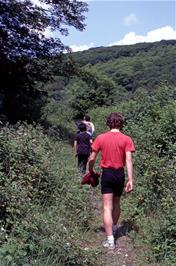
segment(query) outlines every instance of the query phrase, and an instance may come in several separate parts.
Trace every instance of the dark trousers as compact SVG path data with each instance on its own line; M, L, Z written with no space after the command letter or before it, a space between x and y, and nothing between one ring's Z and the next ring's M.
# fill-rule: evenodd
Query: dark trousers
M78 154L78 167L80 171L84 174L86 173L86 168L89 156L89 154Z

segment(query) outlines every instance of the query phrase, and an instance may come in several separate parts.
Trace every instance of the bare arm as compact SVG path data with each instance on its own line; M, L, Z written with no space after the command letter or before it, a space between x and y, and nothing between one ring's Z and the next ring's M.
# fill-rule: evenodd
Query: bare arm
M125 192L129 193L130 192L133 190L133 167L132 154L129 150L127 153L126 151L126 164L127 168L128 180L125 188Z
M74 144L74 153L76 157L77 154L77 141L75 139Z
M94 164L96 159L97 153L98 152L93 151L90 156L89 158L89 162L88 167L89 171L93 171Z
M91 122L92 129L92 133L96 132L95 131L95 127L93 123Z

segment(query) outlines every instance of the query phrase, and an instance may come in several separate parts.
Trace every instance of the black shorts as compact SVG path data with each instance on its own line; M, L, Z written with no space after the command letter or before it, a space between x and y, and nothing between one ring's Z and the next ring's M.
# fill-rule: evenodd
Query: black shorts
M109 168L104 168L102 172L101 181L101 192L102 194L113 193L114 196L120 197L122 194L124 187L125 179L124 168L115 169Z

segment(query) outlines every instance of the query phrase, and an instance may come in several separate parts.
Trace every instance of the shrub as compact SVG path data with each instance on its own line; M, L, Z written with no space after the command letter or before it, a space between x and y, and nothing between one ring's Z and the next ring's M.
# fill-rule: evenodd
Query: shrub
M88 191L80 187L80 179L73 160L73 156L70 147L63 143L59 142L53 142L43 133L41 128L23 124L15 127L5 127L1 129L0 136L1 163L0 164L0 187L1 191L0 214L0 255L1 265L61 265L96 265L96 261L97 251L86 249L86 232L90 226L89 222L92 215L91 210L91 205Z

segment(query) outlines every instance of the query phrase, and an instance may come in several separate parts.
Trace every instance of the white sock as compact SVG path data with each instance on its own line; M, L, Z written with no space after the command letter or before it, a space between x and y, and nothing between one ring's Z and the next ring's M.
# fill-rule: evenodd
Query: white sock
M107 239L109 243L114 243L114 236L112 235L108 236L107 235Z

